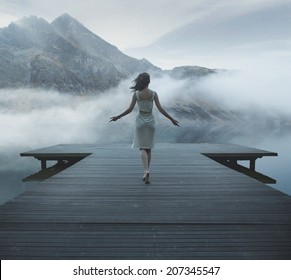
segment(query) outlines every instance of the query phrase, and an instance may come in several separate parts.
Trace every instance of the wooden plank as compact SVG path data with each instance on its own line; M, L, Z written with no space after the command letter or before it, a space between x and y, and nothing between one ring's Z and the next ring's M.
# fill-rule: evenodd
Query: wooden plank
M29 155L46 155L63 156L67 153L92 153L86 158L11 201L0 207L0 255L2 259L196 259L291 259L291 201L289 196L218 163L201 154L202 152L231 154L266 155L274 155L273 153L234 145L211 144L160 144L153 150L151 185L146 185L141 181L142 169L138 150L132 150L125 144L114 145L60 145L34 151Z

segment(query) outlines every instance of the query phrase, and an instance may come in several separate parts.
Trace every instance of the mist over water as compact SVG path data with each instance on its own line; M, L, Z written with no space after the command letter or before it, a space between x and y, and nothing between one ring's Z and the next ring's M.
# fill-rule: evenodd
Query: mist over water
M157 126L157 142L220 142L241 144L280 153L276 161L273 157L268 161L264 158L265 165L258 165L262 172L274 177L280 176L285 178L288 174L289 158L284 155L285 151L291 152L287 144L290 139L291 115L288 110L290 99L288 93L291 86L291 81L287 75L272 75L268 73L254 74L256 73L235 72L225 72L197 80L175 80L167 76L153 77L150 87L158 93L162 106L180 121L180 128L175 127L155 109L155 114ZM30 150L59 144L82 143L129 143L129 148L133 137L134 120L136 113L127 116L116 122L109 123L109 117L122 113L129 105L132 94L129 89L131 79L120 83L118 87L107 92L91 95L78 96L71 94L63 94L52 91L25 89L11 90L0 90L0 189L0 205L30 187L30 183L22 183L20 179L35 172L40 168L37 160L29 158L20 158L19 153ZM195 109L197 104L210 112L220 111L221 118L204 119L195 115ZM283 191L291 194L291 187L288 179L282 179ZM283 116L284 125L281 124Z

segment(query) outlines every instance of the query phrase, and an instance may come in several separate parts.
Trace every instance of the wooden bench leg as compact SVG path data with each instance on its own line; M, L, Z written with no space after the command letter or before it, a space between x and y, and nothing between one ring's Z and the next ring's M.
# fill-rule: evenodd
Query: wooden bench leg
M255 163L256 159L250 159L250 170L255 171Z
M43 159L41 161L41 169L43 170L47 168L46 161L47 160Z

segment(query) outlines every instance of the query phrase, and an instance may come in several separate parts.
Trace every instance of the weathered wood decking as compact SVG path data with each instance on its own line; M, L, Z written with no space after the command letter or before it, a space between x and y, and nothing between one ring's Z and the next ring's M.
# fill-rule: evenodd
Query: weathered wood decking
M161 144L154 148L151 171L151 185L145 185L141 180L142 168L137 150L132 150L126 145L86 145L60 146L33 152L38 154L51 153L89 153L86 158L13 200L0 207L0 259L291 259L291 197L276 190L254 179L230 169L202 154L222 154L231 156L236 153L253 156L276 155L272 153L239 146L204 144Z

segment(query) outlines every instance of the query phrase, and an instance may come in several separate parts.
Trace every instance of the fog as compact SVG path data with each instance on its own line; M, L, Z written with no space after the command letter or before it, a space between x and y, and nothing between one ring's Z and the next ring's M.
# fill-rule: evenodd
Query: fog
M133 134L134 120L136 113L127 116L116 122L109 123L109 118L122 112L128 107L132 96L130 89L132 78L121 83L118 87L103 93L85 95L65 94L52 91L32 89L0 90L0 152L4 151L9 154L16 150L32 149L64 143L76 143L131 142ZM206 120L193 116L188 112L190 107L197 103L205 109L210 111L214 108L228 113L228 118L232 118L235 123L238 117L249 124L239 136L247 139L248 144L257 143L259 136L256 132L270 128L269 134L281 133L281 127L277 123L275 131L273 123L285 121L291 121L290 104L290 98L291 78L287 75L255 70L251 71L225 71L196 80L175 80L166 75L159 77L152 77L150 87L158 93L162 105L180 121L181 128L172 127L172 124L155 110L158 128L158 136L157 141L179 141L181 134L192 134L188 141L220 141L225 139L210 139L204 138L199 139L199 135L194 135L201 126L215 126L226 125L232 128L231 120L226 122L214 119ZM222 131L222 133L232 140L230 131Z
M33 90L26 89L24 90L6 90L0 94L1 112L0 127L5 133L0 136L0 144L2 148L9 148L17 146L30 147L53 145L61 143L91 143L101 142L108 139L108 135L104 136L101 131L107 130L109 117L113 114L113 111L120 110L129 101L130 95L126 99L122 90L114 96L115 92L107 93L103 95L93 96L78 96L67 94L63 94L51 91ZM114 105L116 110L111 109ZM114 133L111 138L114 139Z
M157 125L157 141L184 142L229 142L262 148L266 147L275 151L281 147L266 145L266 139L270 142L276 143L275 139L287 136L290 131L291 114L288 109L290 102L289 92L291 81L288 76L259 72L228 71L196 80L175 80L166 75L162 77L152 77L151 88L158 92L162 105L180 121L180 128L175 127L155 109L155 113ZM1 194L0 205L6 199L21 192L26 189L27 185L19 183L19 189L15 190L16 181L38 169L39 163L34 159L20 158L19 153L30 150L59 144L82 143L112 143L121 142L131 144L136 112L115 122L109 122L110 117L122 113L129 105L132 94L129 89L131 85L131 79L121 82L118 87L107 92L80 96L36 89L1 89L0 94L0 152ZM241 120L210 120L196 119L187 111L193 102L198 102L206 107L214 106L232 114L238 112L234 117L240 116ZM283 129L280 123L283 117L285 122ZM185 112L181 113L181 107Z
M114 123L109 123L109 117L122 113L129 105L132 94L129 89L131 84L129 80L123 82L115 89L94 95L84 95L80 96L49 91L28 89L0 90L0 128L2 132L0 136L0 149L3 151L26 148L33 148L64 143L77 143L130 142L132 138L135 113L131 114ZM172 107L192 105L190 103L198 100L203 106L216 106L221 109L240 113L244 119L258 115L262 120L270 118L277 119L281 116L289 114L289 106L290 102L289 91L291 84L289 77L276 77L265 74L256 76L252 73L238 72L224 72L217 75L212 75L199 80L175 80L167 76L152 79L151 88L158 92L162 105L175 114ZM172 128L171 123L155 111L159 126L169 128L167 137L180 134L179 130ZM181 129L185 123L189 126L189 119L181 119ZM194 117L191 121L195 127Z

